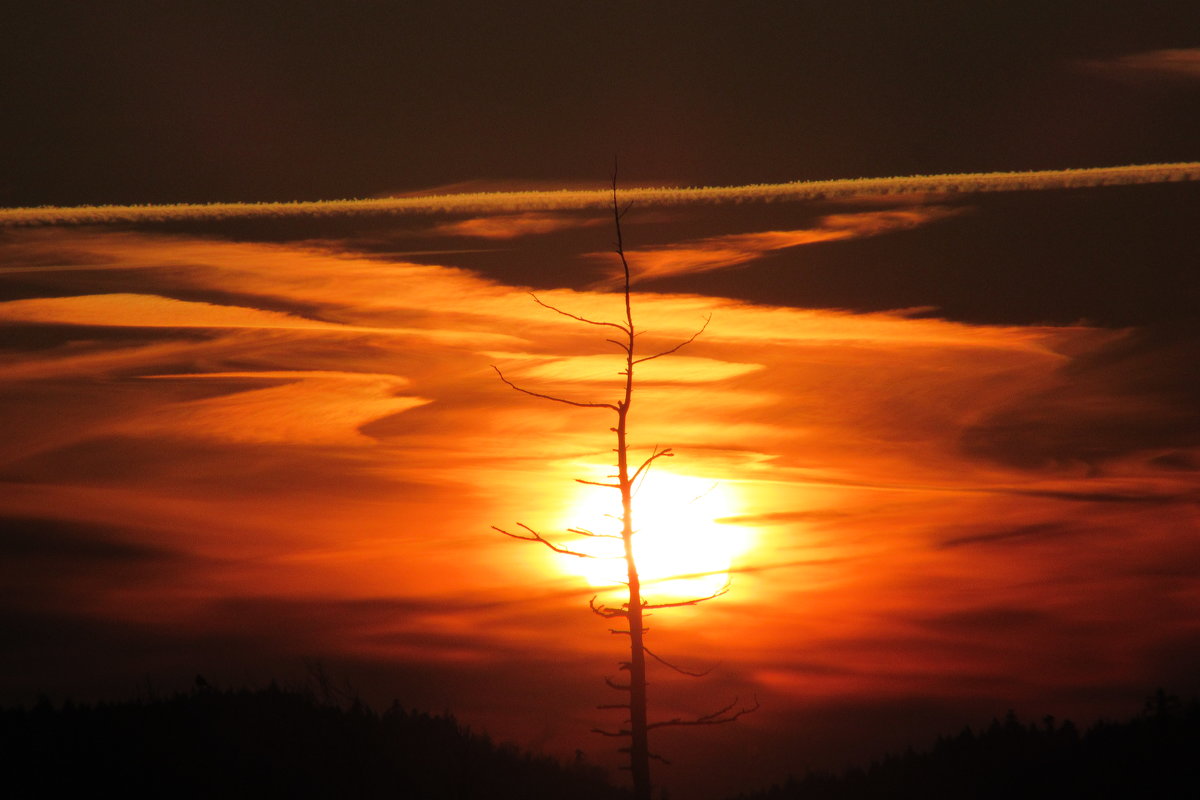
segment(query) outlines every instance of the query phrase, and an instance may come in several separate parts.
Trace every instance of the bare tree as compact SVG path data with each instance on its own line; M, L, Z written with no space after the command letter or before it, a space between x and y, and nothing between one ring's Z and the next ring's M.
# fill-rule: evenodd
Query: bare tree
M665 667L696 678L706 673L687 671L659 657L647 648L645 618L651 610L696 605L717 598L728 591L728 584L711 595L673 602L649 603L644 599L634 545L638 531L634 523L633 501L635 486L657 460L674 456L670 448L656 446L635 468L631 468L628 438L629 417L635 394L635 369L640 364L675 353L696 340L708 325L708 320L690 337L660 352L639 356L635 351L637 335L632 312L630 270L623 243L621 221L629 206L622 209L618 203L616 171L614 167L612 182L612 200L617 252L623 272L624 322L588 319L533 298L540 306L573 320L614 332L605 340L617 346L624 355L623 392L616 402L583 402L534 391L515 384L493 365L501 381L518 392L540 399L577 407L605 409L615 414L616 472L606 481L575 480L579 483L606 488L619 492L621 535L596 533L582 528L570 528L567 532L576 536L620 539L626 570L627 599L616 608L597 603L594 596L588 604L592 612L603 618L624 620L626 627L609 629L614 634L630 637L630 660L619 662L621 670L629 673L627 684L604 678L608 686L628 696L626 702L601 705L601 709L627 710L625 725L615 730L593 729L604 736L627 738L630 743L620 751L628 753L636 800L651 799L650 759L666 760L649 750L649 731L667 727L727 724L758 708L757 704L739 707L737 700L719 710L690 719L679 718L650 722L647 710L647 655ZM550 540L524 523L516 523L521 532L513 532L492 526L506 536L544 545L556 553L581 558L597 557Z

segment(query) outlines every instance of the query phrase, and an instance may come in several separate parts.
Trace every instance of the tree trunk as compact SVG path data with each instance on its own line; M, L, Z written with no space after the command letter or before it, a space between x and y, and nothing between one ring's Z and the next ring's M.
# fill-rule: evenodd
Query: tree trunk
M629 474L626 435L626 422L632 396L633 343L632 320L628 319L631 333L626 375L626 393L624 402L619 403L617 435L618 474L623 510L622 519L623 523L622 536L627 567L628 593L627 617L630 641L629 683L630 713L630 764L635 800L650 800L651 796L648 738L646 665L645 661L643 615L640 580L633 548L632 481Z
M613 206L617 237L617 251L623 267L626 326L627 337L624 396L618 407L617 441L618 479L622 503L622 536L627 569L628 591L627 617L630 641L630 765L635 800L650 800L652 791L649 763L646 668L644 642L643 609L640 581L633 545L634 534L632 501L634 484L629 471L627 432L628 417L633 397L635 354L635 330L632 317L630 269L624 251L620 224L621 213L616 200L616 181L614 172L613 189Z

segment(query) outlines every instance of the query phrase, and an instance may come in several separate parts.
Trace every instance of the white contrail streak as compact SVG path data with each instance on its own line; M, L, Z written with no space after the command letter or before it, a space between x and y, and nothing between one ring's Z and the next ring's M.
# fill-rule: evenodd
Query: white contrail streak
M36 207L0 209L0 227L163 222L189 220L379 215L496 214L533 211L561 211L608 208L612 202L609 190L560 190L447 194L396 198L292 202ZM798 201L903 194L959 194L1075 188L1191 181L1200 180L1200 162L1177 163L1077 169L828 180L726 187L621 189L621 198L646 206Z

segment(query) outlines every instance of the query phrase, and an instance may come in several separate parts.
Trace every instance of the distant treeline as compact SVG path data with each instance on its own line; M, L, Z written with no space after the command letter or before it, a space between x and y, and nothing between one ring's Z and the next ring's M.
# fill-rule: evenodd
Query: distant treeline
M3 795L10 798L97 796L175 798L373 798L437 800L497 800L574 797L583 800L627 800L628 794L608 784L602 769L579 762L565 765L554 759L522 753L514 745L498 744L458 723L454 717L406 710L397 703L380 715L355 699L336 704L312 691L271 686L265 689L217 690L198 677L195 690L167 697L90 705L67 703L56 707L45 699L33 707L0 710L0 746L4 763Z
M1200 798L1200 702L1194 699L1186 703L1161 691L1148 701L1142 714L1126 722L1100 722L1081 732L1072 722L1045 717L1040 724L1023 724L1012 712L978 733L967 728L957 735L940 737L930 751L889 756L864 768L852 768L841 774L813 773L760 792L740 795L738 800L852 800L885 798L896 800L951 798L955 800L1044 799L1168 799Z
M381 714L351 696L303 688L215 689L199 678L192 692L114 703L58 705L44 698L35 707L0 709L0 750L4 771L4 798L113 795L122 797L219 798L377 798L425 800L629 800L628 792L610 785L603 770L580 760L567 764L496 743L458 723L453 716L406 710L397 703ZM1106 798L1200 798L1200 701L1185 702L1159 691L1139 716L1124 722L1100 722L1081 732L1072 722L1022 723L1013 713L981 730L940 737L930 750L890 756L840 774L812 773L762 791L740 795L737 800L831 800L952 798L956 800Z

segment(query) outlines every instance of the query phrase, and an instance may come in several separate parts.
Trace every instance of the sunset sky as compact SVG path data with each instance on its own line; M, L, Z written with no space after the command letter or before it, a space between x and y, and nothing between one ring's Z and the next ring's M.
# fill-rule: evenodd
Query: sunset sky
M1200 182L1200 8L1193 2L1053 2L323 3L38 3L8 13L0 45L0 700L122 697L189 686L196 672L224 685L303 680L315 661L381 706L395 697L532 748L617 765L610 741L592 735L624 645L586 605L610 590L603 567L504 538L490 527L604 528L612 499L573 480L604 478L612 458L609 412L551 404L511 391L491 368L534 390L597 403L617 398L619 358L596 329L548 311L532 298L593 319L619 319L612 215L602 190L618 157L640 347L654 353L707 328L693 344L640 370L630 431L638 453L671 446L637 496L652 597L732 586L723 598L652 617L651 649L708 677L651 674L653 716L693 715L756 696L762 709L731 726L662 734L656 779L686 796L715 798L813 767L839 767L1004 714L1126 718L1159 686L1184 696L1200 692Z

